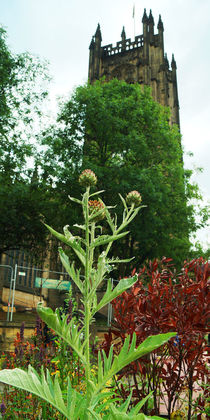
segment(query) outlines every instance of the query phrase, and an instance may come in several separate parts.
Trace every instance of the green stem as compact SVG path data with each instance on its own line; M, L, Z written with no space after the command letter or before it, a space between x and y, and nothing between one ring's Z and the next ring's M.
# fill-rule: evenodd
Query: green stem
M87 196L85 204L85 222L86 234L85 232L86 240L86 248L85 271L85 285L84 306L85 312L84 325L84 329L86 345L85 347L86 365L85 369L86 383L86 387L87 399L91 398L90 397L89 383L90 377L90 354L89 343L90 327L89 329L90 321L90 310L88 296L89 288L90 266L90 249L89 226L89 211L88 204L90 187L87 187L86 192Z
M90 253L90 259L89 266L90 272L91 274L92 265L93 267L94 255L94 248L91 248ZM91 223L91 244L94 241L95 237L95 222Z

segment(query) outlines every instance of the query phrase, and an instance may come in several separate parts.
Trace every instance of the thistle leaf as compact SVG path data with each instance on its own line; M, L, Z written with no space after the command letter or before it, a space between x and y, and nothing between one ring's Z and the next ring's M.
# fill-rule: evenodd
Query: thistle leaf
M127 337L119 354L114 356L114 358L111 367L109 368L110 364L109 355L108 357L103 353L104 360L102 362L101 355L98 359L98 383L96 387L98 393L102 389L109 379L115 375L122 369L126 366L144 355L149 353L162 345L177 334L173 332L169 332L171 333L161 334L149 337L136 348L136 334L134 333L130 344L130 336ZM113 350L111 348L111 355Z
M107 285L107 289L103 297L96 307L95 313L122 293L129 288L136 282L138 278L136 274L135 276L131 277L132 278L121 279L115 288L112 291L112 284L110 278L108 281Z
M144 207L146 207L145 204L144 206L136 207L138 208L134 209L129 218L124 220L122 224L117 230L117 232L119 232L123 229L129 224L131 223L131 222L136 216L140 210L141 209Z
M80 290L83 295L83 293L84 289L82 281L80 279L80 270L76 270L75 271L73 262L70 266L69 258L68 257L62 249L63 248L59 248L59 253L61 261L65 269L70 276L73 280L74 282Z
M73 197L72 197L69 195L68 197L70 200L79 204L82 204L82 201Z
M120 198L124 206L124 207L128 213L128 208L125 200L119 192L119 194Z
M105 257L105 252L102 252L99 257L98 260L98 262L97 269L92 271L91 275L92 285L90 291L89 298L93 298L92 297L96 291L101 282L104 280L104 276L108 270L107 261Z
M137 403L137 405L133 407L130 411L131 414L138 414L140 410L144 405L147 401L148 399L152 397L153 392L154 391L150 392L147 396Z
M108 235L102 235L96 239L92 242L90 248L95 248L95 247L110 243L123 237L129 233L129 231L127 231L120 234L117 234L112 236Z
M105 210L103 207L102 209L93 211L89 216L88 222L89 220L89 222L98 220L100 219L100 216L104 214L104 210Z
M73 226L85 231L86 229L85 225L81 225L75 224Z
M110 414L107 414L109 415L103 417L104 420L143 420L158 419L162 419L161 417L153 416L147 416L142 413L136 414L129 413L125 413L120 411L120 407L116 407L112 404L110 407Z
M43 307L41 303L39 303L37 308L37 312L41 319L54 331L61 337L63 338L66 343L72 347L72 348L77 354L83 363L86 365L86 359L84 353L85 341L82 342L81 335L81 330L75 325L75 321L73 318L67 325L67 319L68 315L62 319L60 317L58 311L54 313L52 309L50 308Z
M98 195L104 192L106 190L101 190L99 191L98 191L89 195L89 197L94 197L92 196Z
M46 224L45 225L51 233L61 241L71 247L79 258L83 265L85 265L85 252L82 248L78 242L74 237L74 236L69 233L71 235L68 239L65 235L59 233L52 228Z
M134 257L127 259L123 259L121 260L117 258L109 259L108 259L105 261L109 264L111 264L126 263L131 261L136 257Z
M61 389L56 375L54 383L50 377L49 371L47 369L47 374L45 377L43 370L40 376L38 374L29 364L28 371L24 371L18 368L14 369L6 369L0 371L0 382L7 384L34 394L39 397L51 404L69 420L79 418L76 416L79 406L80 410L81 417L84 415L85 411L84 397L75 390L71 388L70 381L68 387L68 393L71 397L68 403L68 410L65 404L63 399Z
M110 211L109 213L107 206L105 209L106 218L109 225L113 233L115 230L115 225L113 219L111 217Z

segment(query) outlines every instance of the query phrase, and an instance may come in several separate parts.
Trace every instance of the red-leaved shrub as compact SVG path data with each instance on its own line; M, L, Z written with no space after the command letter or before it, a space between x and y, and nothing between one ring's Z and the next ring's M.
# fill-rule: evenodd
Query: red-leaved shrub
M180 273L175 271L170 259L163 258L161 262L155 260L138 271L138 280L134 286L112 302L114 310L114 323L108 334L106 334L103 347L106 352L113 343L115 354L117 354L127 335L137 334L137 345L143 341L148 336L171 331L177 331L177 337L171 340L161 348L151 353L149 357L141 358L124 369L118 379L125 379L118 387L118 391L125 400L132 389L132 404L135 404L153 390L152 405L148 403L144 406L144 414L160 414L162 410L161 404L165 404L169 418L174 410L178 409L181 404L182 396L185 400L185 418L192 419L194 415L197 419L201 418L201 413L204 409L205 401L201 399L195 404L196 395L205 384L207 376L207 343L205 337L207 333L207 321L209 317L208 298L208 280L210 273L210 265L201 258L185 264Z

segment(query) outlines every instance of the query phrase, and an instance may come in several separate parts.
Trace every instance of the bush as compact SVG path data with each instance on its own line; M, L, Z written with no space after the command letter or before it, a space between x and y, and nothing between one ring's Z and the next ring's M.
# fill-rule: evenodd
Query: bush
M153 403L152 407L145 403L144 410L145 414L159 414L161 400L165 404L169 418L174 410L183 405L180 397L184 396L188 402L185 408L185 418L190 419L194 418L198 419L205 405L205 398L193 403L193 393L205 386L207 376L206 357L207 344L205 337L207 331L208 305L207 301L208 295L208 279L210 272L210 266L201 258L185 264L180 273L175 271L170 259L163 258L161 262L155 260L138 271L138 282L134 284L132 288L113 301L114 315L114 323L112 329L105 336L103 347L107 353L113 343L115 347L115 352L118 353L128 335L132 336L135 331L137 335L137 345L149 336L172 331L177 331L177 336L168 342L160 349L155 350L151 354L134 362L124 369L117 379L127 378L119 387L118 391L123 399L126 399L132 389L132 406L153 390Z

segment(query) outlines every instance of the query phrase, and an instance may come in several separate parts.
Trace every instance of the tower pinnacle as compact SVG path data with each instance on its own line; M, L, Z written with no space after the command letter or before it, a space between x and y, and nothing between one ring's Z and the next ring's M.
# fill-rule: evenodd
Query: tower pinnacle
M100 39L98 40L102 41L102 37L100 28L100 24L98 22L97 30L96 28L95 38Z
M126 38L125 28L124 25L122 31L121 36L122 40L125 40Z
M146 11L146 9L144 9L144 14L142 19L142 23L148 23L148 19Z
M151 9L150 10L150 14L149 15L148 22L150 25L154 25L154 20Z
M162 30L163 31L164 30L163 23L161 17L161 15L159 15L159 19L157 27L159 31Z

